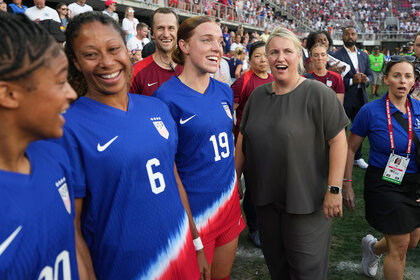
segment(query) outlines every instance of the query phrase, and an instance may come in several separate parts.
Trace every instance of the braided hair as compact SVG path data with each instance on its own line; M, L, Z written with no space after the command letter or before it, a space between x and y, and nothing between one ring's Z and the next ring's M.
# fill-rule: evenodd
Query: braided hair
M49 57L44 56L47 51L54 47L52 55L56 57L59 53L59 47L52 36L42 27L28 18L23 14L18 14L0 13L0 80L5 81L26 81L21 84L30 90L37 84L28 81L32 73L47 63Z
M95 11L80 14L71 19L66 28L66 33L65 31L66 39L65 52L68 58L69 62L69 71L68 80L70 84L79 96L83 96L87 93L88 89L87 83L82 73L75 67L74 62L76 58L74 50L74 41L78 36L81 29L84 24L95 22L99 22L105 25L109 25L119 32L123 41L125 46L126 43L125 38L125 33L115 20L111 17L101 12Z

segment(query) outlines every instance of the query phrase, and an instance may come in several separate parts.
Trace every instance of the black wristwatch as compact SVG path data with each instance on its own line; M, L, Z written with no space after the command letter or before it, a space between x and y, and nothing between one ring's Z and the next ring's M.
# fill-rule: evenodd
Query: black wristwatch
M330 186L329 184L328 189L328 191L333 194L340 194L342 192L342 188L337 186Z

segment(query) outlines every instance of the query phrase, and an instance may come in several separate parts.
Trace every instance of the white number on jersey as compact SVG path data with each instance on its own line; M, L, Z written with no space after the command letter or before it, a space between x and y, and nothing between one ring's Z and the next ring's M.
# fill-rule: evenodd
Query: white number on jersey
M152 158L146 163L146 167L151 187L153 193L158 194L164 191L164 190L166 186L164 179L163 174L159 172L153 172L152 167L153 166L158 166L160 165L160 161L156 158ZM156 180L158 180L159 186L156 185Z
M230 154L228 138L227 133L223 132L218 135L218 142L216 136L217 135L212 135L209 140L212 142L214 150L215 155L214 160L217 161L221 160L221 158L227 158ZM220 147L220 148L225 150L219 153L219 145Z
M63 250L56 258L54 266L54 270L51 266L45 266L41 272L38 278L38 280L56 280L60 279L67 280L71 280L71 275L70 262L69 253L67 250ZM62 277L59 277L60 265L61 262L62 264L61 266L62 270Z

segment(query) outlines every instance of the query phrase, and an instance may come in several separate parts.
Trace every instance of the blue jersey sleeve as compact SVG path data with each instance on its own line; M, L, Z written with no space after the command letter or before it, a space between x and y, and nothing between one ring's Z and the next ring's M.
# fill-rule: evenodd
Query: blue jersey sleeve
M64 128L64 136L56 140L58 144L59 144L64 148L67 153L70 163L71 169L69 173L69 181L73 188L74 194L74 198L82 198L86 196L86 177L84 165L82 158L82 154L79 146L76 139L73 135L71 130L65 127Z

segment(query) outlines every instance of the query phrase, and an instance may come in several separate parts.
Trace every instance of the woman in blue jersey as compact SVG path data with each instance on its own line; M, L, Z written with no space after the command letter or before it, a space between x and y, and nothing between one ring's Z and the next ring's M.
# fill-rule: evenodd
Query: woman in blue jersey
M70 101L77 97L67 81L68 62L63 51L48 32L22 14L16 15L0 13L0 130L0 279L52 279L57 276L61 279L78 279L78 275L75 246L73 194L68 175L70 167L69 161L63 149L55 143L37 140L62 136L64 120L62 114L69 106Z
M66 114L65 136L59 141L67 150L73 165L72 179L75 183L77 233L84 236L90 252L96 276L100 279L200 279L200 273L190 230L189 219L181 201L174 173L174 162L178 139L175 124L166 105L157 99L128 93L129 77L131 65L124 40L124 32L112 18L99 12L91 12L75 16L66 28L66 53L70 59L71 81L81 98L74 102ZM201 249L202 260L205 254ZM193 234L199 235L193 228Z
M408 94L415 81L414 66L415 56L391 56L391 61L387 64L384 74L384 82L388 87L389 91L382 98L368 103L358 113L352 125L348 143L348 153L343 190L343 197L344 205L350 210L354 210L355 206L351 179L354 155L366 136L369 138L370 145L369 166L366 172L364 184L365 216L369 224L384 235L379 241L369 234L362 239L363 254L362 263L363 272L371 278L376 275L381 255L386 254L383 268L385 279L403 279L407 250L416 247L420 238L420 196L419 171L420 102L414 99Z
M176 164L179 175L188 197L195 223L202 239L197 238L194 243L200 244L202 240L207 259L211 265L211 279L228 279L235 255L239 234L245 226L241 213L234 169L232 123L233 92L226 84L210 78L210 74L217 71L223 53L222 46L223 38L220 28L209 17L193 17L186 20L180 25L177 36L177 48L174 52L172 58L178 64L185 65L181 76L173 77L155 92L155 96L165 102L169 107L173 118L177 124L179 136Z

